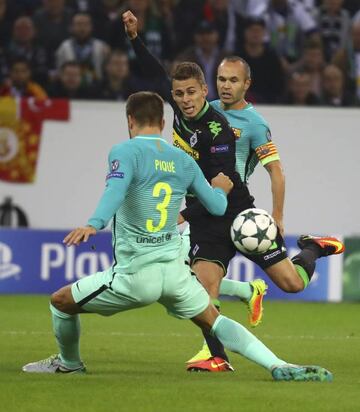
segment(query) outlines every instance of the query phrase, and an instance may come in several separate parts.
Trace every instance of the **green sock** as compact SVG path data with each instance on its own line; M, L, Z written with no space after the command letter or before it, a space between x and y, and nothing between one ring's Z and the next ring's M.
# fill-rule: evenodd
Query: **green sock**
M244 282L227 279L222 279L220 286L219 294L223 295L232 296L236 296L243 300L249 301L252 295L252 288L250 284L250 282Z
M60 357L65 366L69 368L77 368L82 364L79 351L80 325L79 315L70 315L60 311L51 304L50 308L52 315L53 328L54 332L60 352Z
M211 333L215 335L226 348L233 352L238 353L269 370L271 370L273 366L277 366L285 364L287 363L280 359L248 330L238 323L222 315L219 315L211 329Z

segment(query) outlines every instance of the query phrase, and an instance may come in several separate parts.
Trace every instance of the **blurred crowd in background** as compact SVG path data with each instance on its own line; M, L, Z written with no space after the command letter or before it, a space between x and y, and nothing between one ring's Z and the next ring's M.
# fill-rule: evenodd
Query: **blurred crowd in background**
M338 106L340 107L360 105L360 0L92 0L0 0L0 96L25 96L82 99L124 100L134 91L150 89L162 93L163 79L149 79L146 75L146 68L139 65L124 30L121 15L126 10L131 10L138 18L139 34L151 52L163 62L169 72L174 64L186 60L197 62L203 69L209 88L209 100L217 98L216 85L216 70L220 61L227 55L239 55L249 63L252 71L252 85L247 97L249 101L256 103L273 104Z

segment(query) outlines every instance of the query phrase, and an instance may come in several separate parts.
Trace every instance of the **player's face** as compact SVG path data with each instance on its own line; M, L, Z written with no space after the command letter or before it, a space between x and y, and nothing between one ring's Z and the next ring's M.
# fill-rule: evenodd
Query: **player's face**
M190 118L194 118L202 109L205 103L206 97L208 91L207 86L202 84L197 80L193 78L190 78L185 80L173 80L172 85L172 95L174 100L181 111L185 117Z
M238 61L235 62L223 61L218 68L217 79L217 88L219 97L224 106L228 109L237 109L244 104L244 99L246 92L250 86L251 80L247 78L245 67L242 62Z

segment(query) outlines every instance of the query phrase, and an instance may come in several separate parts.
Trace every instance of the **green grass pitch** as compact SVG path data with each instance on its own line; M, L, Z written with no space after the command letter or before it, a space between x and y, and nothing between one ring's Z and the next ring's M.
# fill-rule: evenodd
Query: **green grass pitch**
M41 359L56 352L55 340L52 335L47 296L0 296L1 329L0 334L0 410L6 412L50 412L54 411L89 412L150 412L237 411L241 412L256 411L303 411L332 411L337 412L360 411L360 304L335 304L291 303L266 301L264 322L253 332L282 358L293 363L318 364L326 367L334 373L334 383L318 383L274 382L267 371L235 354L230 354L235 373L205 374L190 374L185 371L185 360L191 357L201 345L202 339L199 330L188 321L179 321L166 315L162 307L158 305L105 318L95 315L82 315L82 355L89 372L85 375L29 375L21 372L21 366L27 362ZM223 303L223 312L246 325L246 310L245 305L232 301Z

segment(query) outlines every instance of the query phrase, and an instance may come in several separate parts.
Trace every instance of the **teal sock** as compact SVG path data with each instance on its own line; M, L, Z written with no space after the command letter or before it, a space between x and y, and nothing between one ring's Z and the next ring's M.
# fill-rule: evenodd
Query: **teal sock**
M243 300L249 301L252 295L252 288L250 284L250 282L244 282L227 279L222 279L220 286L219 294L223 295L232 296L236 296Z
M226 349L228 349L233 352L238 353L269 370L271 370L273 366L277 366L285 364L287 363L280 359L248 330L238 323L220 314L214 323L211 332L219 339Z
M80 324L79 315L70 315L60 311L52 305L50 303L50 308L52 315L53 328L54 332L60 352L60 357L65 366L69 368L74 368L78 367L82 364L79 350L80 328Z

